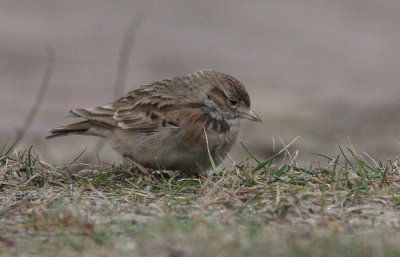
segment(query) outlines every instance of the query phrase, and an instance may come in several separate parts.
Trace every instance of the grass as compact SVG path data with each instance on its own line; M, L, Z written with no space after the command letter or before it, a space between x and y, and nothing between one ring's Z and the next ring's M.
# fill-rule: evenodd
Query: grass
M315 157L321 161L302 166L297 165L297 152L291 153L286 149L266 160L256 160L253 156L235 165L226 165L207 176L200 178L187 177L176 172L161 173L155 171L158 180L145 175L128 164L118 165L103 163L91 165L77 163L78 158L65 165L55 167L41 160L32 147L24 151L15 151L11 143L0 149L0 256L221 256L400 256L400 160L378 161L365 154L360 155L350 148L339 148L337 156L331 157L320 155Z

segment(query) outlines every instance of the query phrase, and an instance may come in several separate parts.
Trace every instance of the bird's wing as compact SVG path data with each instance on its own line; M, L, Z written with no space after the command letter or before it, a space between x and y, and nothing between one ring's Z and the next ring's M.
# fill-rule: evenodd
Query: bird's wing
M200 113L199 108L186 98L185 88L179 85L173 85L174 81L163 81L143 86L136 90L130 92L124 97L113 103L94 108L80 109L75 109L70 111L75 115L86 119L98 124L141 132L151 133L167 129L179 129L187 116L191 116L186 112ZM170 86L176 86L172 95Z

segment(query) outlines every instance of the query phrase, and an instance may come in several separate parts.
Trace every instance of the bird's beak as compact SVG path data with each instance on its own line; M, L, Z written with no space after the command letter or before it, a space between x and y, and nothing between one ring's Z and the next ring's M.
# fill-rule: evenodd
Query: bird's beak
M253 121L262 122L261 118L254 112L251 110L247 111L249 112L240 112L239 115L241 118L246 119Z

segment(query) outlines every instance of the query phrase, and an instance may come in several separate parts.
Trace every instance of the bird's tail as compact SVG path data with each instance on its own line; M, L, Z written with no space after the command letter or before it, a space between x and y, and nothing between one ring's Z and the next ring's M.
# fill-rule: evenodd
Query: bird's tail
M83 122L79 122L64 126L59 127L49 131L50 135L46 137L46 139L55 138L55 137L71 135L76 134L82 134L93 135L92 133L88 133L90 129L95 127L96 125L89 121L81 121Z

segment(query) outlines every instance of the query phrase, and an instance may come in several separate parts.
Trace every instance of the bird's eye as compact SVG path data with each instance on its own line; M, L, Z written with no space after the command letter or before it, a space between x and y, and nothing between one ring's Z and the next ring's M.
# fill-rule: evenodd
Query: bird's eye
M228 100L230 105L233 107L236 107L239 102L239 100L235 98L229 98Z

